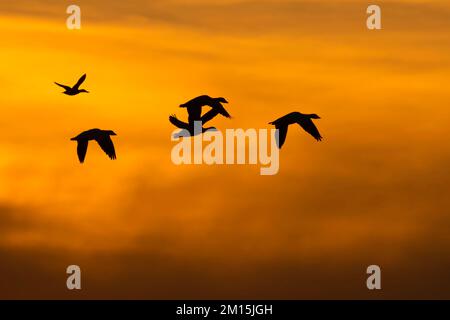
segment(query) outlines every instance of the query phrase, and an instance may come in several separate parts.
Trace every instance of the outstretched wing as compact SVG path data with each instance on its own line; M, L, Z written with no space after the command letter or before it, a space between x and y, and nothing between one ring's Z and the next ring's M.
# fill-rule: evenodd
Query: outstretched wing
M217 110L217 112L228 118L231 118L231 116L226 110L220 102L215 102L210 105L210 107L211 107L216 110Z
M109 135L102 135L96 139L97 142L103 151L108 155L111 160L115 160L116 159L116 155L114 145Z
M319 132L317 128L314 124L311 119L307 118L309 119L304 119L299 121L298 124L308 133L314 137L317 141L321 141L322 139L322 137Z
M86 78L86 74L84 74L78 81L74 86L73 89L78 89L83 82L84 82Z
M189 130L189 125L186 123L179 120L175 115L171 115L170 117L169 115L169 121L175 126L181 129L184 129Z
M57 83L56 81L55 84L65 89L66 90L71 90L71 87Z
M281 149L285 142L288 130L288 125L276 125L276 129L278 130L278 138L276 134L276 142L279 149Z
M204 114L200 119L203 125L211 120L216 117L219 113L217 110L213 109L211 109L211 110Z
M78 143L77 148L77 152L80 163L83 163L85 159L86 154L88 146L88 141L86 140L79 140Z

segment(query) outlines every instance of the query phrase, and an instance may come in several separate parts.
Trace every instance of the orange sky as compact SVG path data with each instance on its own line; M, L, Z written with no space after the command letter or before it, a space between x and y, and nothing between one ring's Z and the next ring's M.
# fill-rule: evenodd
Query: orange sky
M448 143L450 112L450 4L446 1L381 1L383 31L367 31L365 24L367 2L359 1L249 1L243 0L77 1L82 10L82 31L66 30L66 5L57 0L29 1L0 2L2 117L0 121L0 298L290 298L450 298L450 253L448 184L450 180ZM291 129L281 155L280 173L272 177L259 176L259 166L174 166L170 160L172 127L166 118L173 113L186 120L179 104L203 93L227 97L233 119L216 118L210 123L218 128L270 128L267 123L290 111L320 114L317 123L325 141L319 144L296 128ZM91 145L84 166L77 162L75 144L68 139L84 130L96 127L114 130L118 161L109 161L97 146ZM53 81L71 84L86 71L88 76L84 87L92 93L73 97L64 96ZM65 268L74 263L82 268L82 292L69 292L65 287ZM365 269L370 264L381 265L383 292L367 292Z

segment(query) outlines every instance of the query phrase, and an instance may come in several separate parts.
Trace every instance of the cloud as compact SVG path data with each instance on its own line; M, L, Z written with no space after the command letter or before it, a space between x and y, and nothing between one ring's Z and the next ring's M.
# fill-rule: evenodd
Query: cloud
M352 33L365 31L366 6L357 1L223 1L140 1L127 2L118 1L98 0L94 1L79 1L85 23L108 23L117 25L126 24L166 24L183 28L191 28L205 32L251 34L302 34L306 36L310 34L335 34L341 32ZM449 30L450 25L448 17L450 8L446 2L442 1L425 2L421 1L387 1L382 4L383 14L383 26L386 31L400 31L410 33L417 31L444 30ZM38 16L61 20L65 17L65 8L60 2L51 0L36 2L24 0L0 4L0 8L4 14L12 15L16 14Z
M444 148L448 131L446 103L449 90L445 87L448 65L447 3L389 2L386 6L384 31L369 35L364 28L364 8L354 3L287 1L214 1L80 2L88 27L67 37L64 27L65 9L58 1L0 3L2 13L13 16L1 22L6 31L1 56L6 62L1 81L8 93L0 98L5 108L0 133L0 272L0 296L10 298L290 298L392 298L448 297L448 218L445 209L450 206L446 192L450 177L447 167L450 156ZM217 167L175 166L170 161L172 127L166 117L173 112L186 117L177 106L193 96L204 92L228 97L234 120L214 119L216 127L268 127L267 122L294 110L318 113L323 119L318 123L326 141L316 145L297 128L290 129L287 146L282 150L280 175L272 177L259 177L259 168L248 166ZM115 130L119 161L108 161L97 146L90 147L86 164L79 166L71 136L93 126ZM53 87L53 80L68 81L82 72L88 72L86 86L94 94L69 100ZM365 290L365 267L376 262L383 269L383 292L374 295ZM78 295L65 290L65 268L71 263L82 266L84 291ZM416 20L426 11L427 18Z

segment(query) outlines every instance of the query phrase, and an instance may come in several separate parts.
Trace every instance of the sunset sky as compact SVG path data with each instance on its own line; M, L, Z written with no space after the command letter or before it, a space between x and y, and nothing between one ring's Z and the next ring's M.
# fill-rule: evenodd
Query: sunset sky
M370 31L366 28L366 7L373 3L359 0L145 0L116 1L108 0L17 0L0 2L0 107L0 298L247 299L450 298L450 1L376 1L382 11L382 30ZM200 94L226 97L233 119L217 118L210 123L218 128L271 129L268 123L289 112L317 113L323 119L315 121L325 139L320 144L296 127L291 128L281 154L279 175L261 177L258 166L175 166L171 160L173 126L167 120L171 113L187 121L186 111L177 106ZM90 128L113 129L118 161L111 161L92 143L83 166L78 163L75 143L69 139ZM382 268L382 291L370 292L366 287L366 268L374 263ZM88 73L84 87L91 93L68 97L53 82L72 84L84 73ZM82 291L69 291L66 287L66 266L78 264L82 271ZM81 6L82 30L66 29L66 7L72 3Z

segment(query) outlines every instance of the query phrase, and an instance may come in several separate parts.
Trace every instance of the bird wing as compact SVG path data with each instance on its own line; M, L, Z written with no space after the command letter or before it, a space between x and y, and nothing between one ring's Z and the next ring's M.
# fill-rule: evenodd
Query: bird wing
M103 135L95 139L101 148L109 157L112 160L116 159L116 155L114 145L109 135Z
M78 143L77 148L77 152L80 163L83 163L85 159L86 154L88 146L88 141L86 140L79 140Z
M179 120L175 115L171 115L169 118L169 121L175 126L179 128L188 130L189 129L189 125L186 123Z
M322 137L319 132L317 128L314 124L312 120L308 118L309 119L303 119L299 121L298 122L299 125L308 133L314 137L317 141L321 141L322 139Z
M71 90L71 87L57 83L56 81L55 84L65 89L66 90Z
M77 83L74 85L73 89L78 89L83 82L84 82L86 78L86 74L82 75L84 76L81 76Z
M191 106L187 107L187 110L190 123L192 121L199 121L201 120L202 106L200 106L194 105L196 106Z
M204 114L201 118L202 124L204 124L208 122L217 116L220 113L217 110L213 109L211 109L211 110Z
M288 130L288 125L276 125L276 129L278 130L278 138L276 135L276 142L279 149L281 149L285 142Z
M210 105L212 108L217 110L217 112L228 118L231 118L230 114L229 114L220 102L215 102Z

